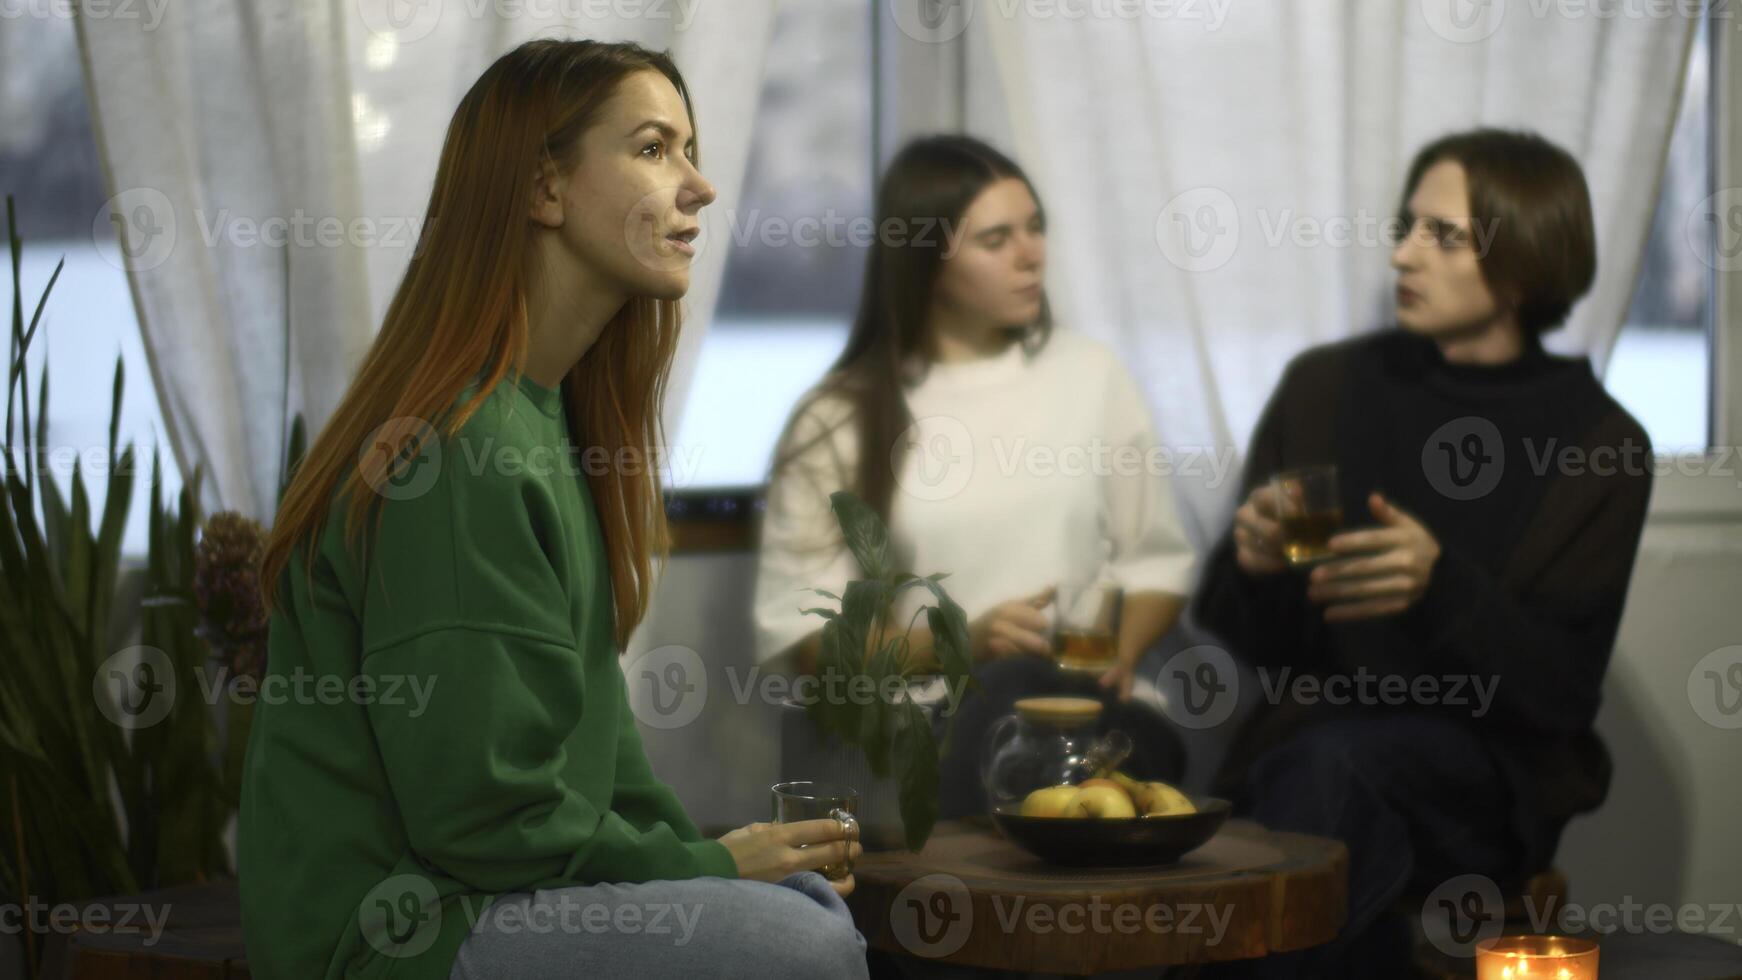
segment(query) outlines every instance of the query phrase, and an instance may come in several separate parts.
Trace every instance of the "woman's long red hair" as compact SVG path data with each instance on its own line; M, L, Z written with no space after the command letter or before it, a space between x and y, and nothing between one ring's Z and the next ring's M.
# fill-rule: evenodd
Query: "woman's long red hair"
M527 289L534 230L529 214L537 168L548 163L564 174L575 164L581 136L622 80L637 71L654 70L670 79L689 108L688 91L669 56L631 44L573 40L534 40L517 47L489 67L463 98L446 133L423 230L412 258L357 377L295 471L282 500L261 561L261 580L268 612L279 602L280 576L300 547L309 573L335 491L348 495L344 538L351 547L371 510L380 524L379 496L370 490L390 476L389 469L419 452L361 452L383 424L396 419L441 420L440 435L453 436L509 371L522 372L528 342ZM582 447L598 446L626 464L588 478L605 543L614 603L615 635L620 648L645 613L653 584L653 561L670 551L656 461L662 443L661 408L680 327L678 302L639 297L624 306L561 383L570 430ZM479 373L486 375L478 393L455 412L446 411Z

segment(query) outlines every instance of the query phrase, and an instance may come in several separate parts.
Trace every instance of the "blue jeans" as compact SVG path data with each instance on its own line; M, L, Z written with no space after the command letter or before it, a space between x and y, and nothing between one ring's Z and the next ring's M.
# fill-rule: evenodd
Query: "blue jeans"
M712 877L627 884L599 884L504 894L491 903L459 950L449 980L519 980L525 978L657 977L866 978L865 938L856 930L846 904L820 874L807 870L774 883Z

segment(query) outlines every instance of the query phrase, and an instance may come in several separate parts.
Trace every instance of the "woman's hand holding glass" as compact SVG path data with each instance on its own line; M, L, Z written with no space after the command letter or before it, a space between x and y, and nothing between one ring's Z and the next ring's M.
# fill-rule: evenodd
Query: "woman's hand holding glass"
M1049 635L1050 621L1042 611L1054 598L1057 587L1049 585L1033 595L1003 602L987 610L969 624L970 644L975 661L992 660L1022 654L1031 654L1049 657L1053 655L1053 641Z
M732 854L741 878L771 882L776 882L798 872L815 870L844 861L857 861L862 854L862 847L857 841L849 842L843 838L842 825L836 819L820 818L786 823L757 822L731 831L718 839ZM843 898L853 891L854 877L849 876L829 882Z

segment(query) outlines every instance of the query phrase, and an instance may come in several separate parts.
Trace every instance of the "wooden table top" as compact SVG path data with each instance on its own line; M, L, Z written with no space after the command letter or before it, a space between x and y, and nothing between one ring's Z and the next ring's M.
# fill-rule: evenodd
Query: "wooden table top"
M1341 841L1272 831L1246 820L1232 820L1212 839L1174 865L1128 869L1076 869L1045 864L1000 836L989 824L941 821L921 853L899 850L866 854L855 866L856 888L848 900L859 928L872 947L894 953L980 967L1080 975L1106 971L1251 958L1320 944L1334 938L1345 917L1348 854Z

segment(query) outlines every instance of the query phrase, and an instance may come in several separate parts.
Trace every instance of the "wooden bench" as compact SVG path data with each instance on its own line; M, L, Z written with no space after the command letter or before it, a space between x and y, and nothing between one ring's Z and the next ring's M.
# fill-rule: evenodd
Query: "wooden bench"
M243 945L239 899L235 879L228 878L129 896L108 897L80 903L80 922L95 922L94 909L101 907L107 927L74 929L71 933L53 933L45 944L41 980L232 980L250 977ZM141 910L147 910L163 924L161 934L154 936Z

